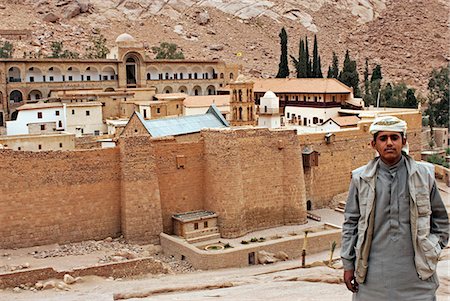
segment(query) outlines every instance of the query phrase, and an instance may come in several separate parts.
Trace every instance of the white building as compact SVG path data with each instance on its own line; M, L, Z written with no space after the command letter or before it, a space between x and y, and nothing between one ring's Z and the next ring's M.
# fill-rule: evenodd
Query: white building
M63 131L76 134L80 136L84 134L99 135L105 132L106 128L102 121L102 104L98 102L70 103L49 103L37 102L39 103L27 104L19 107L16 120L6 121L7 135L49 134L58 131Z
M260 102L258 115L259 117L258 122L258 126L264 127L275 128L280 127L280 123L281 119L280 120L279 98L271 91L267 91L264 96L260 98Z

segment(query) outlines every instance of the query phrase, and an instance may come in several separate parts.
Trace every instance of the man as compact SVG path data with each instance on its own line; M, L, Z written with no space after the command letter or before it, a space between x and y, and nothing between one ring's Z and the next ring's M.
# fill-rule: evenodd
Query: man
M372 146L380 155L364 166L353 171L345 213L345 221L343 225L341 255L344 267L344 280L348 289L353 292L353 300L402 301L435 301L435 293L439 284L436 272L436 266L440 252L447 244L449 236L448 216L436 186L432 167L416 162L401 149L406 149L406 122L390 115L375 119L369 130L373 137Z

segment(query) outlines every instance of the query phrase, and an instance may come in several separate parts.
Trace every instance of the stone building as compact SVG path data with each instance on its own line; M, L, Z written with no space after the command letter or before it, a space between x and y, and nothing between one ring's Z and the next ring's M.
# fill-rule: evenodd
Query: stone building
M239 75L235 81L231 81L228 86L231 93L230 109L232 113L231 124L232 126L255 125L256 123L256 114L254 97L253 92L253 88L254 82L248 79L244 75Z
M169 93L178 92L190 95L201 95L216 94L217 89L226 85L237 77L240 67L236 65L226 64L222 61L214 60L151 60L146 57L143 43L137 42L131 35L123 34L116 39L116 45L106 59L61 59L43 58L39 59L29 58L23 59L13 58L0 60L0 129L6 120L14 119L12 115L18 107L29 101L33 101L49 97L52 91L58 90L85 89L97 89L111 91L118 89L125 89L130 90L142 88L154 88L156 93Z
M349 102L354 106L354 98L352 89L335 79L323 78L278 78L276 79L255 79L254 84L254 92L256 105L260 105L260 98L268 91L272 91L279 99L279 106L286 124L309 126L322 124L327 119L338 116L338 111Z

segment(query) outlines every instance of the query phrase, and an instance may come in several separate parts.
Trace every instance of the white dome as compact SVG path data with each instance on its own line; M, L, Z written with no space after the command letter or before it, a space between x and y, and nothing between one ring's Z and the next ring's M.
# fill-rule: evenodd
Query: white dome
M263 97L266 98L276 98L276 95L273 93L275 92L273 92L269 90L269 91L266 92Z
M134 37L129 34L125 33L124 33L120 35L116 38L115 42L117 43L124 42L131 42L135 41Z

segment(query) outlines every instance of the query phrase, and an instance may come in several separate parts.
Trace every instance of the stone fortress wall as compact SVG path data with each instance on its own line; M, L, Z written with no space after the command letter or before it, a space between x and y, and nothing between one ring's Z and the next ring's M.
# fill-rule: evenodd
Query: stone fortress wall
M123 234L128 241L144 243L159 243L159 232L172 233L171 215L192 210L210 210L218 213L221 236L228 238L237 237L252 231L281 225L306 223L306 201L311 200L313 209L327 206L334 195L344 192L348 189L351 170L366 163L373 155L368 145L371 138L367 132L369 123L360 123L360 129L347 130L335 134L335 140L327 145L324 140L324 133L297 136L293 130L270 130L261 128L214 130L203 130L198 140L154 139L146 136L122 137L117 148L78 151L32 152L20 152L9 150L0 150L0 220L0 248L22 247L54 243L63 243L102 238ZM399 115L409 123L408 138L410 142L412 154L418 160L420 156L420 113ZM303 168L301 152L306 145L320 153L318 167Z

